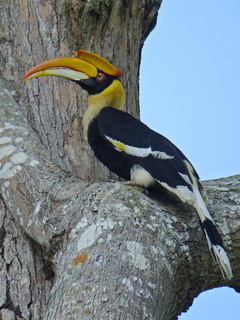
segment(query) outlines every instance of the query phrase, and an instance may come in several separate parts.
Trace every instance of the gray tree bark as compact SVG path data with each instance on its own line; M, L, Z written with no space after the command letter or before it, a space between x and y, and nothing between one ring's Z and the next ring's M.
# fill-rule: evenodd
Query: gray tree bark
M239 176L205 182L210 201L209 207L223 236L233 268L234 276L233 281L224 281L217 267L212 260L195 214L192 209L162 191L158 194L147 194L118 182L100 182L109 177L109 173L96 161L82 137L81 119L87 104L78 87L58 79L35 80L23 85L20 79L29 68L46 59L69 55L77 49L91 50L107 58L124 71L123 84L127 90L128 112L138 116L138 77L141 48L146 37L155 24L160 1L20 1L1 2L1 62L0 101L0 297L0 319L6 320L17 319L155 319L167 320L174 319L192 303L193 298L206 289L228 285L239 291L240 223L240 187Z

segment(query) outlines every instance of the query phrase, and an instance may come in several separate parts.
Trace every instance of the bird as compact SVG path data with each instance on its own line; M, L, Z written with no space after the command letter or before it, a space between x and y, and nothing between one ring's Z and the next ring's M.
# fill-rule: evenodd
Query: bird
M125 102L125 91L119 78L123 73L108 61L97 54L88 51L78 50L73 57L67 57L57 58L43 62L32 68L22 79L27 80L42 76L58 76L72 81L88 92L88 106L83 117L83 124L84 134L90 145L97 159L101 162L111 171L120 177L139 187L148 189L154 185L159 185L178 197L182 202L191 205L197 213L211 253L218 265L224 279L233 279L233 274L228 256L224 248L222 239L212 218L207 207L205 190L195 169L187 158L172 142L162 135L152 130L145 124L128 113L121 110Z

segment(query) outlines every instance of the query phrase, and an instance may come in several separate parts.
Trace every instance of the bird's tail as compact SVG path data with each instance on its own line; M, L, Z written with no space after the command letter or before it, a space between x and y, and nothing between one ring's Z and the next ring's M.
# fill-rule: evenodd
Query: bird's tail
M221 237L211 216L201 195L198 188L194 188L194 193L196 197L196 200L193 205L197 212L201 223L202 228L205 234L210 250L218 264L224 278L232 279L233 275L229 259L225 250L223 244Z

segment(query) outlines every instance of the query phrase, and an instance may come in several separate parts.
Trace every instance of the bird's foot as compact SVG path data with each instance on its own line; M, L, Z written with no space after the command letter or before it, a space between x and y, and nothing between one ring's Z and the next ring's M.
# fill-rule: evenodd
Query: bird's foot
M145 188L141 187L132 181L126 181L128 182L123 182L124 185L126 185L130 186L143 193L148 194L148 192Z

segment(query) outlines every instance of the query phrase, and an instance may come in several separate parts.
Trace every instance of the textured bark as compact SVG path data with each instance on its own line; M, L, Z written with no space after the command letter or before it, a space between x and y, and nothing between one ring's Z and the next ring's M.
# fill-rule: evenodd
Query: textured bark
M1 52L2 56L3 76L8 86L14 93L14 97L21 104L23 114L27 117L33 127L38 133L42 142L55 162L65 170L70 171L82 178L95 179L106 179L109 175L108 171L96 161L83 138L82 131L82 117L86 107L86 96L78 86L67 81L52 78L22 83L20 80L28 69L45 60L63 56L71 56L75 51L80 49L92 51L108 59L125 72L122 80L127 91L127 111L139 117L138 96L138 78L141 49L144 40L156 22L157 11L161 1L140 1L92 0L88 1L60 0L51 1L11 0L1 4L0 18L2 23L0 38L2 42Z
M137 80L141 45L155 23L159 1L5 1L1 3L1 43L2 77L6 82L0 81L0 258L0 319L65 319L156 319L167 320L174 319L192 303L193 298L206 289L228 285L239 291L240 223L240 176L205 182L210 201L210 209L223 236L234 271L234 280L223 282L220 272L212 260L195 214L192 210L164 192L147 194L118 182L98 182L109 174L95 161L81 137L81 119L86 103L79 88L58 79L36 80L23 85L19 80L28 68L45 59L66 55L80 48L94 51L109 59L124 71L123 83L127 90L128 111L138 116L138 84ZM87 182L89 177L96 182Z

